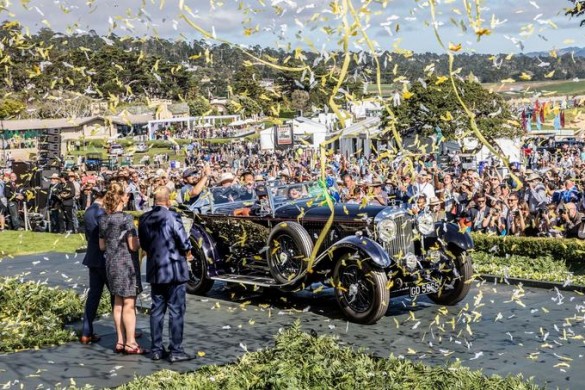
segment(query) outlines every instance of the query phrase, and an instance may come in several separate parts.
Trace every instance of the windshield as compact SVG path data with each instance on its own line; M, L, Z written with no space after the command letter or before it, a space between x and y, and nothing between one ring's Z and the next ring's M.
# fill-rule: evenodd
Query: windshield
M233 202L246 201L250 201L256 199L254 191L250 191L244 187L236 186L230 186L228 187L219 187L211 188L210 191L213 197L214 204L221 204Z
M274 203L279 204L293 201L310 199L320 197L323 193L322 187L316 182L308 182L304 183L300 183L288 185L278 186L271 189L274 197Z

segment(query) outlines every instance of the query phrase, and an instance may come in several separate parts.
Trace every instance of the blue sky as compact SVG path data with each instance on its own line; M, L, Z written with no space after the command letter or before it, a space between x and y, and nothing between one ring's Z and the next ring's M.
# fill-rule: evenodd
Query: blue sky
M329 1L313 0L59 0L16 1L0 14L0 19L16 19L34 31L46 25L57 31L81 33L92 29L101 34L113 31L120 35L158 35L167 38L200 39L201 35L179 18L182 13L207 30L215 32L217 37L240 44L276 47L290 44L294 47L306 45L301 41L311 41L317 49L337 47L338 35L328 36L323 31L324 27L336 27L339 23L329 11ZM462 0L437 0L439 30L445 42L462 43L463 51L487 53L509 53L543 51L570 46L585 46L585 28L579 28L579 21L565 16L563 9L571 3L564 0L485 0L480 3L483 25L490 29L493 21L493 33L478 42L473 32L464 33L452 24L466 19ZM431 19L428 3L422 0L388 0L385 8L381 4L384 0L372 3L368 31L370 38L375 40L379 49L390 50L396 46L418 52L442 52L430 26ZM246 27L256 28L260 31L245 38L243 32ZM366 47L358 43L351 48L357 50ZM355 7L359 7L362 0L352 0ZM275 13L276 6L281 8L280 16ZM28 10L23 9L22 2L27 3ZM309 21L317 14L317 21Z

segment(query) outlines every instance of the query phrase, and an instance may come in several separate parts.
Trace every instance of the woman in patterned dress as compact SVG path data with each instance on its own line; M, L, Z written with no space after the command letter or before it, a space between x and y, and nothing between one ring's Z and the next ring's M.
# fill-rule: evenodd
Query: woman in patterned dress
M129 200L129 196L124 190L122 186L112 182L104 199L104 206L106 213L100 220L99 237L100 248L105 251L106 273L111 292L114 296L113 316L117 335L117 341L115 349L115 353L138 354L146 353L137 343L135 337L136 314L135 309L136 297L142 290L139 263L137 253L139 246L138 239L132 216L122 211Z

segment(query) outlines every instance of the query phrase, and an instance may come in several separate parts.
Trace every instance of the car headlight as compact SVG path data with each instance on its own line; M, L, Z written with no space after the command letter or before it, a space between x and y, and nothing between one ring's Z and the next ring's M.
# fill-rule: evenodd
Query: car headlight
M434 229L434 222L432 216L429 214L421 214L417 219L417 223L419 232L423 235L427 235L432 233Z
M385 219L378 223L377 228L378 236L383 242L387 243L395 239L397 235L397 226L395 222L391 219Z

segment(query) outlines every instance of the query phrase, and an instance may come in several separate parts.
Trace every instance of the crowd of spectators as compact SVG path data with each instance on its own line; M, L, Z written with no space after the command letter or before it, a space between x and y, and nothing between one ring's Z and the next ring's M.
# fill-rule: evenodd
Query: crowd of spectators
M93 190L113 181L119 182L130 195L129 210L146 211L153 205L153 189L163 185L168 188L174 203L192 203L205 188L221 185L252 189L259 185L290 184L324 179L335 201L368 205L394 205L408 209L412 214L430 210L434 216L456 222L473 231L499 235L534 236L585 237L580 231L585 205L581 184L585 178L585 148L578 144L571 145L565 144L557 148L543 147L530 140L523 147L524 161L507 169L494 158L482 164L480 168L464 166L458 154L454 153L439 162L434 154L415 160L398 155L391 159L374 156L346 156L333 152L327 154L323 173L320 159L313 150L302 148L271 152L260 151L257 142L241 142L210 149L198 144L185 147L180 169L163 164L138 168L124 167L115 171L104 168L96 172L66 172L59 176L52 177L48 203L54 232L75 231L78 226L75 217L77 210L85 210L93 201ZM3 214L20 201L10 194L19 193L19 189L10 185L10 178L6 177L0 185L0 196L4 195Z

